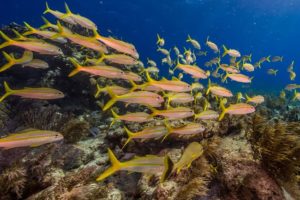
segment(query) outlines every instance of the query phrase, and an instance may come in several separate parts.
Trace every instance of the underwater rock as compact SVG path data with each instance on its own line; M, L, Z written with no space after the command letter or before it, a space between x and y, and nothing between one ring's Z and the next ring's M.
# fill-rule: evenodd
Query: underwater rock
M63 137L64 135L64 140L68 143L75 143L81 140L89 135L90 133L89 128L90 130L90 125L87 121L78 119L71 119L70 121L66 122L62 131Z

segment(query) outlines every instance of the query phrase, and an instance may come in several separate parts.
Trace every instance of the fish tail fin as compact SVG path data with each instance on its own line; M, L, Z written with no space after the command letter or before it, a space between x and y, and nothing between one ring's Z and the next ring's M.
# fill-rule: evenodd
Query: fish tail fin
M46 14L53 11L52 8L51 10L47 2L46 3L46 8L44 12L42 13L45 14Z
M69 59L71 62L75 67L76 68L72 71L71 72L68 76L69 77L71 77L75 75L79 72L81 71L82 66L73 58L69 58Z
M69 7L65 1L65 7L66 13L64 15L60 16L60 19L64 19L70 16L71 14L72 16L72 13Z
M107 102L103 108L103 111L106 111L108 109L117 102L118 98L118 97L116 94L115 95L111 89L107 89L108 92L111 97L111 99Z
M43 29L48 28L52 25L51 24L46 18L42 16L42 20L43 20L45 24L40 27L40 29Z
M157 109L154 108L150 106L147 107L151 110L152 114L151 112L150 117L152 117L156 116L157 112Z
M5 52L4 51L2 52L5 58L8 62L9 63L7 63L0 68L0 72L2 72L8 69L14 65L15 65L16 61L14 58Z
M224 53L222 54L222 58L223 57L228 54L228 50L225 45L223 45Z
M161 39L160 35L158 33L157 35L157 40L156 44L158 45L160 43Z
M133 136L134 136L134 133L129 130L126 126L124 126L124 130L126 131L128 138L122 148L123 150L127 144L131 141Z
M249 61L252 62L252 52L249 56Z
M116 122L119 117L119 116L112 108L111 110L111 114L112 112L113 119L110 125L110 127Z
M209 94L211 85L211 81L212 80L208 79L208 86L206 94L207 96Z
M173 170L174 164L173 162L167 154L164 159L164 170L162 175L160 179L160 182L163 182L169 177Z
M173 129L172 128L168 122L166 121L168 120L164 120L164 124L167 130L167 133L166 133L161 141L161 143L164 142L165 139L171 134Z
M248 103L249 102L251 98L246 94L245 95L246 99L246 103Z
M192 39L188 33L188 36L186 42L190 42Z
M30 35L36 33L37 30L31 26L26 22L24 22L25 26L28 30L29 31L27 31L22 35L28 36L26 35Z
M108 154L110 161L112 165L112 166L105 170L96 180L97 181L101 181L106 178L113 174L121 169L122 165L122 164L116 157L113 152L109 149L108 150Z
M294 95L292 99L292 101L295 101L297 96L295 95L297 95L297 91L295 89L294 91ZM0 100L0 102L1 102L1 101Z
M266 57L266 61L269 62L270 62L270 58L271 56L270 55Z
M284 61L283 60L283 56L280 57L280 62Z
M14 29L12 29L12 30L16 36L15 40L26 40L27 38Z
M5 34L1 31L0 32L1 37L7 42L5 42L0 45L0 49L1 49L8 46L12 45L14 42L15 41L10 38Z
M206 43L207 44L209 40L209 36L207 36Z
M221 114L220 115L218 120L221 121L224 117L226 113L226 109L224 105L223 101L220 101L220 106L222 110Z
M57 38L62 36L64 33L63 27L59 21L57 21L57 24L58 32L50 37L50 39L57 39Z
M227 71L225 75L222 79L222 82L227 82L228 75Z
M1 102L7 97L13 93L13 91L9 86L6 81L4 81L4 85L5 93L0 99L0 103Z
M96 63L98 64L102 62L105 58L105 54L103 53L102 52L100 56L97 60Z
M97 89L97 90L94 96L96 98L98 98L101 92L103 92L105 89L105 87L103 87L101 88L99 84L96 85Z
M274 73L275 77L277 74L278 70L275 70Z
M146 71L146 78L148 82L152 82L153 80L150 75L148 71Z

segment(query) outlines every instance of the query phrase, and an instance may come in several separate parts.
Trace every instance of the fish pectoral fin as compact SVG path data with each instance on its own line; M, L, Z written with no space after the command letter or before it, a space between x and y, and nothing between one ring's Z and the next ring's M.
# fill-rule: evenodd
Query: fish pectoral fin
M37 147L43 145L45 143L37 143L30 145L30 147Z

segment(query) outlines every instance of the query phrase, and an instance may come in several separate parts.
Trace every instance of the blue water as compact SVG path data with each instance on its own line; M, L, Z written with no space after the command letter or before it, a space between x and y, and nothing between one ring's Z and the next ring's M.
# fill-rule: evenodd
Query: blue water
M159 63L162 56L156 52L156 34L158 33L166 39L166 48L171 48L175 45L179 47L188 46L185 40L188 34L199 41L203 47L207 36L220 46L225 43L227 47L238 49L243 54L253 54L254 62L263 56L276 55L284 56L284 62L265 64L261 70L256 70L251 88L259 91L270 90L279 92L286 84L291 82L285 68L295 59L295 71L300 75L300 58L300 1L296 0L194 0L115 0L66 0L74 14L78 13L91 19L98 25L101 34L107 35L109 34L125 40L134 43L140 54L142 60L145 61L147 57L154 59ZM4 25L14 21L18 23L25 21L34 26L40 26L44 22L40 19L46 3L40 0L11 0L2 5L0 16L0 24ZM49 7L64 12L64 1L58 0L48 0ZM266 74L268 67L279 68L278 76L274 77ZM167 66L160 66L163 74L167 72ZM198 59L200 67L207 60ZM47 14L47 18L54 22L54 18ZM299 80L297 76L295 83Z

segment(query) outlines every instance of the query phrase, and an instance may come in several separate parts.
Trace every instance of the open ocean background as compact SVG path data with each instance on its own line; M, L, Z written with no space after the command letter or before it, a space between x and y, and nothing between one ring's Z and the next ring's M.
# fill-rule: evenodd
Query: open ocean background
M205 47L205 42L208 35L220 48L223 43L230 48L238 49L244 55L253 53L252 64L263 56L274 55L284 56L284 63L264 63L262 68L249 76L255 76L251 87L257 93L274 92L278 93L286 84L291 83L287 69L292 60L295 60L295 71L298 75L293 83L299 83L300 69L300 0L294 0L179 0L84 0L66 0L73 13L78 13L91 19L98 25L101 34L114 36L133 43L136 47L145 64L147 56L159 63L162 57L156 50L156 34L159 33L166 41L165 49L172 48L176 45L183 50L183 46L190 47L185 41L188 34L199 41L202 46L213 56L213 52ZM33 26L38 27L43 24L41 16L45 8L45 0L11 0L3 2L0 14L0 25L6 25L12 22L22 24L24 20ZM64 12L64 1L58 0L48 0L50 8ZM276 68L280 70L276 77L267 74L267 68ZM159 65L162 77L167 75L167 65ZM198 65L204 69L203 63L210 59L202 57L197 60ZM240 90L242 85L231 82L233 89ZM54 23L54 18L48 13L47 18ZM250 88L242 88L244 91Z

